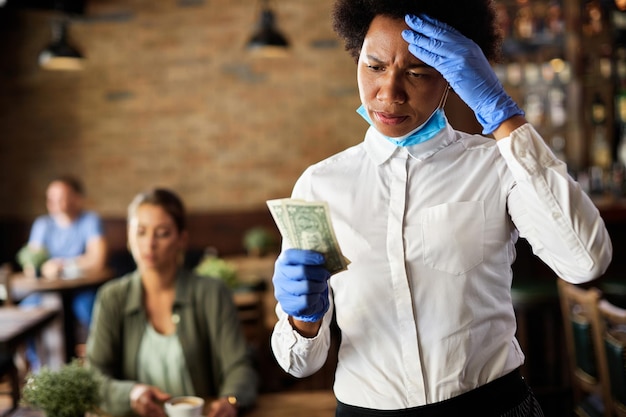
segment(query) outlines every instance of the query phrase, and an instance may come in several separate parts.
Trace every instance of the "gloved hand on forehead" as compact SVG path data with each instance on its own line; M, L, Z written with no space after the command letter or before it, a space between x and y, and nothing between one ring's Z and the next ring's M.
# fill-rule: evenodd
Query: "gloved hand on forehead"
M484 134L492 133L501 123L515 115L523 115L524 113L505 91L479 46L452 27L442 22L424 15L417 16L407 15L404 20L411 29L402 31L403 39L409 43L409 51L416 57L428 65L434 68L445 78L456 93L474 112L483 129Z
M308 322L315 322L321 320L329 307L329 295L327 282L331 274L324 266L325 258L321 253L309 250L293 249L287 249L280 254L276 262L273 276L274 294L283 311L297 320Z

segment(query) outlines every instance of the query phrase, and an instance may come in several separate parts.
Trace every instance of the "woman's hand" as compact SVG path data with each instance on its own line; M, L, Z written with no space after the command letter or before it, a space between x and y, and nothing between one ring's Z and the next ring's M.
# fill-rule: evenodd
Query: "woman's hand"
M166 415L163 407L163 403L172 397L168 394L163 392L156 387L142 384L137 384L132 389L130 393L130 401L132 410L141 417L166 417Z
M238 414L238 410L234 405L230 404L227 398L221 398L218 399L211 402L208 412L207 417L236 417Z
M408 50L421 61L434 68L445 78L456 93L474 112L483 129L483 134L490 134L499 128L502 123L515 116L523 116L523 112L505 91L479 46L471 40L452 27L427 16L419 16L407 15L405 21L411 29L403 31L402 36L409 44Z
M329 308L328 281L330 273L324 266L325 260L323 254L311 250L293 249L287 249L280 254L275 263L275 267L273 276L274 294L283 311L298 321L313 323L320 321Z

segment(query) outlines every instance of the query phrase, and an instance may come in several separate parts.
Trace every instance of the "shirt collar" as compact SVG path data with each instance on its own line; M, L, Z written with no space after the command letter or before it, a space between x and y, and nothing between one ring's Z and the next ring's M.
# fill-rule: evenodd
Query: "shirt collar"
M137 270L132 273L130 286L126 303L125 310L126 314L132 314L144 308L143 303L143 289L140 272ZM180 268L177 273L176 282L176 292L175 305L181 305L191 303L192 291L187 274Z
M126 299L126 303L125 310L126 314L130 314L139 311L142 307L142 298L143 290L141 280L141 276L139 270L135 270L132 274L130 281L130 286L128 291L128 295Z
M454 129L447 121L445 127L433 138L427 141L403 148L395 145L390 142L379 132L373 127L369 127L365 135L364 144L367 154L376 165L381 165L389 159L396 153L403 153L405 149L411 157L417 160L425 160L447 146L456 141L456 135Z

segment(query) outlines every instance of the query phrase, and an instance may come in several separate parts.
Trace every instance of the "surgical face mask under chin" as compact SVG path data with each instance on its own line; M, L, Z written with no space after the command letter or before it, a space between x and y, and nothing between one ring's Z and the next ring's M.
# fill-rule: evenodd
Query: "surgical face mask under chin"
M438 134L445 126L446 122L444 111L441 107L438 107L425 122L407 134L397 138L388 137L383 135L387 140L396 145L405 147L428 141ZM357 110L357 113L363 117L369 124L373 126L372 122L367 113L367 112L362 104Z

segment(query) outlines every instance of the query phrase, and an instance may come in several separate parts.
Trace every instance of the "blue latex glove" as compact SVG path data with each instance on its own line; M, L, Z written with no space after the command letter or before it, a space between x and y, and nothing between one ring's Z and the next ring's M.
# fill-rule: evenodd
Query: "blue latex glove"
M281 253L276 262L273 277L274 293L283 311L298 320L306 322L315 322L320 320L328 310L329 306L328 289L327 281L331 273L324 267L325 259L321 253L309 250L293 249L287 249Z
M492 133L504 121L515 115L523 115L524 113L505 91L479 46L451 26L424 15L419 16L407 15L404 20L412 30L404 30L401 35L409 44L409 51L420 60L436 69L445 78L456 93L474 112L483 129L484 134Z

